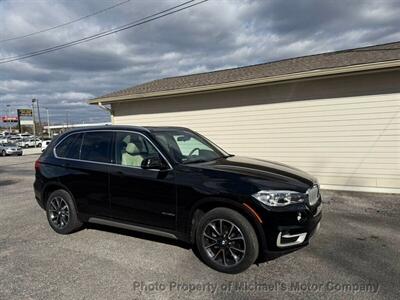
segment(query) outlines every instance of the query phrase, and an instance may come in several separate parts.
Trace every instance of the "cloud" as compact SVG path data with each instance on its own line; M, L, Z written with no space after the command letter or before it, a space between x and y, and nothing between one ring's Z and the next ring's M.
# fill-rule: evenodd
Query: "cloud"
M304 0L300 1L255 1L211 0L204 4L168 17L100 39L44 55L6 64L0 64L0 115L5 112L7 103L13 109L30 106L32 98L40 99L41 106L49 109L53 122L65 122L67 111L69 119L74 122L91 121L109 121L107 113L97 108L86 104L87 99L116 90L159 78L259 63L297 56L400 40L400 1L339 1ZM132 21L180 3L172 0L164 1L132 1L104 13L58 29L23 39L0 43L0 59L49 47L100 32ZM0 40L26 34L78 18L116 3L121 0L107 1L7 1L0 1Z

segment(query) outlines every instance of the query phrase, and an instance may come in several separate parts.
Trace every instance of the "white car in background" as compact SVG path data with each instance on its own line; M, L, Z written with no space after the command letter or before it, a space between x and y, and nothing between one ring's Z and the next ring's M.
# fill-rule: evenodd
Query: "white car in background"
M31 147L35 147L35 144L36 146L37 147L41 147L43 143L43 141L39 139L36 139L36 144L35 143L35 139L24 139L26 140L19 141L17 144L21 147L26 148Z
M11 143L0 143L0 156L15 155L22 156L23 153L22 148L21 148L15 144Z
M21 134L22 133L18 134L19 137L23 139L30 139L34 138L34 136L28 133L23 133Z
M41 147L41 151L44 152L44 151L50 143L52 141L50 140L46 140L44 141L43 142Z

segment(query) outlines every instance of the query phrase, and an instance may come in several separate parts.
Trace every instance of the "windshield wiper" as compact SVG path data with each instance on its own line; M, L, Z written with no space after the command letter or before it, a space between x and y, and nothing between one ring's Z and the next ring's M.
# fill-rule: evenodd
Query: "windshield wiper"
M228 154L223 156L225 158L233 157L236 155L232 154Z

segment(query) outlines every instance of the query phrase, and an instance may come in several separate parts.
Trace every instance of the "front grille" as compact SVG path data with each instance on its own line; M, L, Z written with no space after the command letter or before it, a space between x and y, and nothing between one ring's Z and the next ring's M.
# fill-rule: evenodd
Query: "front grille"
M318 200L319 196L319 189L318 185L315 185L307 191L308 197L308 201L311 206L315 205Z

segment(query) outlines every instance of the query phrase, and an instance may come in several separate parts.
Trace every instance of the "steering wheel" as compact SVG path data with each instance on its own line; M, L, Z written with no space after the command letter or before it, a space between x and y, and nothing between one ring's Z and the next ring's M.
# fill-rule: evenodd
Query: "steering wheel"
M193 154L196 150L200 152L200 148L195 148L191 150L187 157L189 159Z

